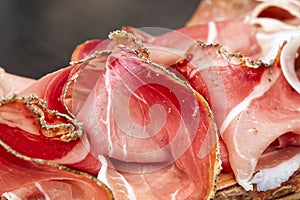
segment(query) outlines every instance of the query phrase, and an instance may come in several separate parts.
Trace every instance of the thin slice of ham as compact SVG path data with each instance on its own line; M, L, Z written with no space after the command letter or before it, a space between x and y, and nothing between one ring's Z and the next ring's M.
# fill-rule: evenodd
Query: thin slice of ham
M209 103L214 114L218 128L222 132L222 127L226 118L230 111L242 101L250 94L254 92L254 86L258 85L265 67L257 67L262 63L251 63L243 56L239 54L232 54L228 52L220 45L206 45L201 42L197 42L189 48L186 53L185 58L179 61L171 67L177 70L186 77L189 81L193 88L205 96ZM225 143L221 142L221 150L222 165L226 172L231 170L228 161L227 149ZM237 91L240 95L235 95Z
M297 160L299 132L298 127L293 120L289 120L288 111L279 110L276 115L282 116L281 122L276 125L271 123L275 118L267 114L267 112L272 113L272 109L268 111L251 114L252 118L242 118L255 109L249 107L255 99L270 93L284 93L279 97L265 97L265 102L256 102L257 107L269 108L267 101L278 102L278 98L283 100L280 102L290 102L289 105L295 105L291 112L295 114L299 111L297 94L289 96L289 90L297 89L299 80L297 73L299 62L297 62L299 51L299 1L287 1L283 2L275 1L265 1L259 2L253 4L249 1L247 9L253 7L253 11L249 9L246 13L240 13L236 18L246 19L243 23L257 26L257 33L251 36L257 39L256 40L262 51L252 58L258 58L270 64L277 60L277 68L279 64L278 49L287 41L280 56L280 65L279 70L274 67L270 68L272 74L268 74L267 69L260 67L256 70L249 70L257 79L249 78L258 84L250 85L247 81L239 84L235 79L248 71L241 68L242 73L237 73L232 70L233 65L229 64L231 69L225 69L220 70L220 59L213 59L218 57L219 53L213 54L207 50L203 53L199 60L192 63L198 65L197 70L191 70L190 67L174 65L177 69L187 76L194 88L199 88L205 78L206 84L210 90L208 98L212 101L211 105L217 120L221 133L229 151L229 155L236 164L231 164L239 182L246 189L252 189L252 184L257 184L258 190L265 190L280 186L280 183L287 180L292 173L299 168L299 163ZM209 7L208 1L204 1L200 6L190 22L193 28L198 23L206 24L209 20L218 21L225 21L232 16L227 14L223 15L227 11L219 6L211 7L214 11L219 10L217 16L222 16L215 18L206 13L204 9ZM265 129L259 131L255 128L244 129L247 125L251 126L252 121L252 125L257 123L270 129L275 127L279 130L271 132ZM253 133L262 132L267 136L260 136L263 134L257 134L261 141L258 144L256 137L243 133L249 131ZM229 1L214 1L209 3L220 5L225 2L227 2L226 6L232 6ZM257 144L260 149L250 150L251 142ZM288 154L290 146L295 147L294 151L297 154ZM217 68L211 70L207 70L215 61ZM241 158L248 159L248 164L239 159L238 154L242 154ZM227 133L236 133L238 137L226 136ZM233 91L239 91L239 98L235 98ZM223 77L227 70L232 77ZM230 108L230 106L236 99L239 103ZM194 58L195 54L186 56L186 59ZM279 145L275 148L273 145L274 141L278 141ZM288 170L282 170L283 166L295 166L291 168L285 167ZM280 90L283 81L286 89ZM281 173L273 173L279 170L282 171L282 175L275 175ZM250 152L256 151L256 155L252 157ZM249 48L258 44L250 44L246 46ZM270 159L278 158L276 162L271 162ZM227 80L235 83L227 85ZM275 80L281 83L276 83L276 87L273 85ZM238 153L231 154L232 149ZM247 49L242 52L247 55ZM232 91L226 91L228 86ZM247 94L247 87L251 92ZM247 181L246 178L242 176L249 176ZM261 117L257 120L256 115ZM290 85L284 80L287 79ZM236 122L230 125L235 119ZM249 179L254 175L253 180ZM235 84L239 87L235 89ZM226 130L229 126L231 130ZM247 170L245 166L250 166ZM261 171L255 175L256 171ZM272 168L270 163L273 163ZM255 71L259 73L252 73ZM291 85L293 89L289 88ZM252 137L253 140L248 139Z
M245 20L254 24L258 24L269 30L275 30L279 28L290 29L296 24L299 24L299 11L300 5L298 0L288 0L284 1L272 0L261 0L263 1L247 0L236 1L230 0L206 0L201 2L190 19L187 22L186 26L192 26L200 24L205 24L212 21L218 21L234 20L238 19Z
M67 82L72 71L77 69L71 66L49 74L38 80L30 81L30 85L15 93L16 97L11 96L3 99L0 107L1 111L1 128L7 134L1 134L1 138L20 152L30 156L49 160L61 164L72 165L77 168L96 175L100 166L98 162L94 157L89 155L89 145L86 141L85 136L76 140L80 134L81 130L80 124L69 115L62 100L63 93L63 89ZM42 127L42 117L46 117L45 127ZM25 86L27 85L19 78L13 80L18 81ZM76 123L72 125L68 124L68 120ZM38 147L36 148L27 149L32 146ZM79 135L77 135L75 128L78 131ZM18 141L22 141L21 146ZM65 129L59 125L65 126ZM68 136L64 138L67 134Z
M219 45L206 45L202 43L198 43L190 47L185 59L190 62L183 62L181 61L173 66L185 76L195 88L205 82L209 89L207 98L210 103L223 139L228 149L230 162L231 167L236 176L237 181L247 190L252 189L252 184L256 183L261 190L265 190L279 185L278 183L265 187L266 180L273 181L268 179L257 179L254 175L257 171L268 171L268 167L260 164L258 169L256 163L269 163L271 156L263 156L266 149L270 150L268 154L272 152L283 153L287 153L289 146L298 146L297 142L299 137L299 110L299 94L293 90L286 80L281 70L280 53L272 66L264 65L260 62L250 62L244 57L238 54L231 54L224 51ZM269 147L277 138L281 142L282 148L287 150L278 151L273 148L273 152ZM286 180L294 171L277 176L282 181ZM288 160L296 154L286 155L284 160ZM286 138L282 136L290 132L295 133ZM285 162L283 159L277 164ZM294 169L293 170L297 169L298 163ZM299 149L295 149L299 154ZM253 176L255 181L251 181ZM251 147L255 144L255 148Z
M154 44L159 46L171 48L182 52L182 56L189 46L195 43L195 41L200 41L209 44L213 44L218 43L223 45L227 49L231 52L242 52L245 56L250 57L253 59L257 59L261 54L261 48L257 40L256 36L258 28L250 24L244 23L243 19L230 19L232 20L216 21L211 21L207 23L201 24L197 24L193 26L185 27L172 31L170 30L166 33L155 37L150 35L151 34L144 33L148 31L154 32L153 28L143 28L138 30L131 27L126 27L123 29L134 34L134 35L138 35L145 45L150 44Z
M172 34L168 34L154 38L146 34L136 31L143 39L149 43L158 45L157 44L169 47L176 46L175 48L184 49L189 42L196 38L206 41L211 42L218 41L215 39L219 36L217 30L223 30L223 33L227 33L229 31L224 31L224 28L217 28L216 23L214 22L209 22L208 24L200 25L192 27L182 29L181 33L193 33L191 34L200 33L190 40L190 38L183 40L181 39L182 42L180 44L168 39L173 38L177 38L178 33ZM249 45L244 45L245 49L241 49L245 54L252 55L249 53L249 46L251 46L252 50L258 54L252 57L256 58L260 57L269 62L273 60L277 53L277 48L272 48L275 46L279 47L283 43L284 39L288 39L293 35L297 34L297 30L293 31L293 30L288 33L283 32L279 34L278 33L274 33L271 38L269 33L258 34L258 39L263 49L262 53L256 51L253 47L257 46L257 42L249 42ZM231 120L235 118L235 117L239 111L243 106L248 105L251 100L256 97L268 90L271 84L267 84L264 86L259 86L253 91L253 85L248 89L250 90L243 91L244 97L240 96L240 99L236 99L233 94L233 96L227 96L233 93L227 92L226 93L226 99L230 100L227 102L223 102L223 106L221 104L220 107L228 111L223 112L228 114L227 119L222 127L222 133L229 125ZM247 72L242 72L245 76L249 76L249 80L259 83L263 71L267 74L267 70L263 70L261 66L259 69L247 69ZM206 83L210 83L211 88L217 87L212 85L220 80L219 76L216 76L213 81L206 81ZM229 112L233 107L225 105L224 108L224 103L231 103L233 106L238 105L239 102L243 102L231 112ZM278 76L278 72L267 78L265 82L267 82L272 79L276 79ZM271 14L267 14L266 9L259 11L263 14L258 14L260 17L263 16L265 17ZM249 38L255 41L255 37L257 29L253 28L255 31ZM224 35L221 39L228 39L228 41L232 41L228 35ZM224 92L224 88L219 86L217 92ZM219 117L220 115L216 114L217 118L217 121L221 121L225 118ZM221 110L223 109L216 109L212 108L218 113L222 113ZM214 102L210 105L218 107L218 104ZM210 60L209 59L208 63L215 62L214 58ZM232 46L227 44L223 41L220 41L228 47ZM207 77L207 74L212 74L212 70L211 70L203 77ZM251 96L244 101L241 101L249 95ZM196 83L192 86L200 88ZM275 31L282 30L282 28L272 30ZM240 49L231 47L234 51ZM275 49L271 55L270 51L271 49ZM216 94L213 89L211 89L212 94ZM275 18L281 20L285 18L279 18L275 16ZM265 36L268 40L261 39ZM233 73L231 72L227 74L230 76ZM234 56L233 59L237 59L239 58ZM257 77L259 79L253 79L253 77ZM239 30L245 30L243 27ZM273 39L279 38L279 41ZM245 26L242 21L240 23ZM219 24L227 24L223 22ZM272 44L266 46L264 44ZM237 42L233 43L237 45ZM234 69L238 71L238 68ZM268 9L269 11L273 9ZM234 23L236 28L236 23ZM262 27L266 30L268 29ZM179 39L174 39L177 41Z
M277 1L265 1L261 2L247 1L238 2L218 0L220 1L206 1L201 5L187 27L155 37L140 30L129 27L123 28L137 37L121 31L110 34L112 41L93 40L78 46L72 56L70 66L48 75L36 81L1 73L1 80L8 79L21 83L11 90L11 81L1 86L0 97L5 98L0 104L0 129L6 134L0 134L1 139L24 154L68 165L96 175L111 188L117 199L159 199L163 197L169 199L195 199L211 197L214 190L213 186L218 172L218 146L214 120L206 99L211 107L223 139L221 143L221 156L227 168L231 167L238 181L246 190L252 189L252 184L257 184L258 190L264 190L279 186L284 181L299 167L299 90L298 66L299 48L299 2L290 0L281 4ZM69 184L47 181L46 186L43 182L27 185L31 190L43 193L49 187L67 188ZM82 129L76 120L83 122L84 129L83 136L72 130L64 130L62 124L68 124L69 128ZM191 104L184 104L176 98L184 94L194 100ZM206 43L222 43L228 51L244 53L231 54L219 45L206 45L194 40L200 40ZM6 197L18 193L26 195L26 191L21 188L11 193L5 193ZM242 55L268 62L254 62ZM43 115L46 115L46 127L41 121ZM273 171L285 171L277 177ZM6 96L16 92L20 97ZM219 16L213 19L211 14L217 12ZM230 14L225 7L235 9ZM278 54L278 50L284 42L283 50ZM176 129L184 134L178 137ZM288 102L289 107L285 107L283 102ZM186 116L191 124L183 120ZM226 163L229 155L230 166ZM201 119L199 123L195 123L195 119ZM36 149L27 149L34 145ZM144 42L143 46L137 38ZM205 8L213 12L208 13ZM191 114L195 118L188 118Z
M89 146L87 142L85 142L85 135L80 140L75 138L81 136L81 125L71 118L64 114L59 113L59 112L47 109L44 101L39 99L34 95L22 98L18 97L13 97L10 99L1 100L0 113L0 129L2 130L0 136L1 140L12 146L18 151L29 156L49 160L62 164L71 164L76 163L84 159L89 152ZM29 148L33 146L36 148Z
M148 59L152 55L156 55L153 48L149 50L145 49L131 34L122 31L112 33L111 37L117 45L110 54L99 54L88 61L84 68L79 72L78 77L71 90L73 95L72 108L79 108L75 118L83 123L84 129L89 136L92 152L102 164L98 177L111 187L117 199L142 199L146 196L150 199L172 199L176 198L183 199L205 199L212 195L214 182L219 167L216 150L218 146L215 126L210 111L205 100L183 82L178 73L169 71L164 65L159 65ZM88 84L90 91L87 97L81 99L79 94L86 94L82 88L87 80L79 77L86 77L86 73L91 75L90 80L93 84ZM157 177L164 173L164 177ZM101 53L101 48L96 50ZM189 119L187 124L184 120Z
M183 77L178 73L165 66L179 58L178 52L172 54L172 49L166 48L162 50L154 45L148 50L131 34L122 31L118 31L111 34L112 41L105 42L89 42L77 48L72 57L73 65L47 75L38 80L14 96L1 100L1 139L18 151L28 156L64 164L94 174L99 171L99 179L104 181L112 189L114 196L119 199L137 198L161 199L162 195L165 199L202 199L213 197L217 175L220 170L219 161L217 132L212 113L205 99L187 84ZM47 187L41 183L27 186L34 191L40 192ZM26 195L26 191L21 188L4 195L21 194ZM160 62L159 52L164 52L169 57ZM78 121L83 123L84 132L81 132L81 125ZM65 183L56 186L65 188ZM29 150L28 145L37 147ZM46 185L50 186L54 183L50 181ZM158 178L163 172L164 178ZM148 58L155 60L158 64Z
M100 167L100 164L97 159L89 154L90 147L85 135L81 136L81 124L76 121L70 113L63 100L65 96L64 89L72 76L78 70L79 66L70 66L48 74L38 80L34 81L31 85L16 93L17 99L9 102L9 98L4 99L4 103L0 108L2 112L1 128L6 130L7 134L2 134L1 137L10 145L15 148L20 152L30 156L50 160L57 163L72 166L76 168L90 173L96 175ZM32 102L36 103L38 108L42 110L42 114L49 117L49 119L46 118L46 122L58 128L51 130L55 133L47 134L47 129L39 124L41 117L40 113L34 112L34 108L30 109L28 107ZM68 120L75 122L78 133L72 134L72 129L68 129L64 130L59 127L63 124L68 124ZM22 140L22 145L17 144L15 138ZM28 146L35 146L39 147L28 151ZM56 121L53 119L61 117L61 120ZM13 116L9 113L15 113ZM59 132L64 131L64 134Z
M258 4L259 4L257 1L253 0L242 0L238 1L232 0L203 0L199 5L193 14L191 18L187 21L186 26L193 26L199 24L203 24L207 23L211 21L222 21L235 19L239 18L242 19Z
M28 157L17 152L6 144L1 139L0 146L0 193L1 199L13 200L18 199L64 199L68 200L75 199L99 199L108 200L113 199L112 193L107 186L89 174L73 170L69 168L49 162L45 160Z
M252 176L256 171L260 169L256 169L257 162L271 162L271 160L265 161L262 160L268 157L261 156L271 143L273 141L280 136L288 132L299 133L299 110L299 100L300 96L293 90L291 88L284 78L284 77L281 73L277 80L274 80L274 83L270 89L259 97L252 100L250 104L233 119L223 134L224 141L227 141L229 152L232 155L231 160L231 166L236 169L235 173L238 181L243 185L245 189L252 189L251 182ZM288 159L291 157L286 153L289 151L279 151L286 156L281 162ZM250 144L256 143L255 148L250 148L245 145L245 141ZM262 110L260 105L265 105ZM300 149L299 148L295 150L299 153ZM286 102L290 106L286 107ZM274 157L269 157L269 159L274 159ZM300 163L298 163L296 169L298 168ZM279 177L286 174L282 174L277 177ZM261 183L258 183L259 188Z

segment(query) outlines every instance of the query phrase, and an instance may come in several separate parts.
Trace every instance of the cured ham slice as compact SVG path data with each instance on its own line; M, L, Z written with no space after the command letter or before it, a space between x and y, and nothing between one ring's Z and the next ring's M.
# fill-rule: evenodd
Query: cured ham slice
M46 160L32 158L18 153L2 141L1 140L0 155L0 193L1 199L5 199L9 200L16 199L66 199L70 200L73 199L99 199L108 200L113 199L112 194L108 187L98 180L90 175L89 174L73 170L69 168L45 161Z
M239 113L232 121L224 132L223 137L225 141L234 139L235 145L227 149L235 149L234 153L229 151L234 157L231 162L231 166L237 169L236 174L237 180L247 189L251 189L250 183L252 175L257 170L255 168L258 161L263 162L264 157L260 157L270 144L273 141L282 134L289 132L299 133L299 128L297 120L299 113L299 99L300 97L295 91L291 90L290 86L287 82L281 73L269 90L257 98L253 99L246 109ZM260 137L260 142L256 144L256 149L245 149L244 141L251 143L253 143L259 139ZM289 150L284 151L277 151L285 154L285 160L292 157L288 154ZM295 162L296 165L292 172L298 169L300 163ZM243 161L246 165L241 166L241 165L237 163ZM298 146L295 151L299 154L300 150ZM258 183L258 187L263 189L265 188ZM287 108L283 102L289 103ZM260 105L265 105L263 110ZM271 99L277 99L274 101L268 101ZM270 117L275 114L276 118ZM261 132L264 136L259 136ZM272 158L278 158L278 155ZM294 152L291 156L295 156ZM248 162L244 162L244 158Z
M211 68L208 70L202 70L202 74L195 73L181 67L178 67L178 63L174 66L184 74L192 77L188 77L193 87L203 94L204 94L202 78L207 78L212 75L215 79L203 81L208 85L210 89L206 96L210 101L213 110L222 133L225 131L237 114L236 111L247 105L255 98L271 88L270 80L276 80L281 72L277 70L268 75L267 67L260 64L254 66L246 59L238 55L230 56L227 60L222 58L215 60L215 55L219 56L216 50L210 52L206 50L205 56L213 54L214 56L209 56L200 64L215 66L215 64L220 66L218 62L221 62L221 70L226 72L228 62L232 69L227 73L228 81L219 76L219 71ZM260 19L261 24L253 20L249 20L250 24L246 24L241 21L236 21L232 23L235 30L239 22L242 26L250 28L240 28L250 40L241 39L242 43L245 49L233 46L239 43L234 39L227 35L219 36L217 30L222 30L222 33L227 33L226 28L230 22L225 22L223 18L220 23L210 22L207 24L203 24L182 29L178 31L189 36L184 39L177 31L169 33L162 36L154 37L133 29L125 29L138 35L143 41L150 44L161 45L165 47L183 50L195 39L211 42L219 42L223 44L232 51L240 51L253 58L262 58L270 63L275 57L278 52L278 47L282 44L284 40L299 33L292 25L289 32L283 32L277 33L276 31L286 30L286 26L273 26L277 28L271 30L266 27L267 23L263 24L264 19ZM296 22L297 12L293 11L297 9L297 4L291 1L288 7L293 8L291 14L288 14L288 9L284 10L280 10L279 17L274 11L274 6L281 7L277 2L269 2L262 4L266 7L257 12L256 17L273 18L280 21L284 20L295 23ZM224 88L232 79L232 74L237 74L233 79L235 79L236 87L229 84L228 88ZM238 98L230 90L238 91L242 89ZM260 24L262 29L252 26L252 24ZM225 41L234 41L231 45ZM218 99L225 99L226 101L219 102ZM242 184L245 188L249 189L248 185ZM269 143L272 143L274 138L270 138ZM248 31L243 30L253 30L252 35ZM267 32L256 34L262 30ZM242 42L251 41L246 45ZM270 54L271 48L275 50ZM226 58L228 54L221 55ZM262 52L258 51L262 47ZM240 68L241 64L245 67ZM268 148L266 145L264 148ZM250 176L255 172L252 172Z
M20 97L13 97L1 101L0 112L1 112L0 119L0 128L1 132L0 136L1 140L14 147L17 151L29 156L53 161L54 162L62 164L74 164L86 158L89 152L88 145L83 136L80 141L75 139L82 135L81 125L71 118L64 114L52 110L48 110L44 101L39 99L34 95L31 96L19 98ZM90 172L95 172L97 164ZM29 148L33 146L36 148ZM82 169L86 169L83 166Z
M177 72L161 65L156 64L147 58L151 57L152 51L144 48L130 33L122 32L113 32L110 36L116 43L115 49L108 54L104 51L96 48L98 55L85 62L85 67L78 71L78 78L72 87L72 106L75 110L77 120L82 122L91 144L91 152L98 158L102 165L98 177L109 185L117 199L142 199L146 196L150 199L159 199L163 197L167 199L177 198L182 199L205 199L213 195L214 182L219 170L218 153L217 154L218 145L215 126L208 105L204 99L184 82ZM79 79L89 75L91 84L83 90L82 86L86 85L86 79ZM80 94L89 94L80 99ZM157 177L164 173L164 177Z
M254 0L242 0L238 1L230 0L205 0L200 2L200 4L186 24L186 26L191 26L199 24L203 24L207 23L211 21L222 21L236 19L238 18L243 19L246 15L250 13L255 6L259 4L259 2Z
M299 123L297 119L299 118L299 94L293 90L286 80L281 70L281 64L285 64L278 57L275 63L271 66L249 62L238 54L229 54L218 46L209 46L199 43L191 46L184 59L189 62L184 62L180 61L173 66L185 76L195 88L205 82L209 89L207 99L209 99L214 114L223 139L227 147L229 153L230 165L236 176L237 181L247 190L252 189L252 183L256 183L259 190L264 190L279 186L281 182L286 180L294 171L298 169L300 163L294 162L298 159L293 159L295 167L288 172L283 177L279 175L281 181L273 184L265 184L265 182L272 183L276 178L268 178L268 174L263 178L256 178L262 174L254 175L258 171L263 171L264 174L269 173L273 167L291 159L300 152L299 146L297 142L299 137ZM276 159L281 154L285 155L284 159L274 163L272 168L270 163L274 156L276 151ZM268 147L278 138L282 146L271 149ZM288 136L284 136L288 133L295 133ZM250 147L255 143L255 148ZM268 163L268 165L264 165L260 163ZM289 150L292 145L293 151ZM215 62L210 62L213 58ZM267 149L271 151L266 152Z
M169 61L163 60L159 62L159 48L152 47L148 50L132 35L123 31L112 32L110 41L90 41L77 48L72 57L72 65L47 75L34 82L15 96L8 97L0 102L0 114L0 139L24 155L74 167L80 170L94 174L98 173L98 178L107 184L112 190L113 195L118 199L142 199L146 197L150 199L161 199L162 195L166 199L205 199L214 196L216 179L220 169L217 132L213 116L205 99L191 87L179 73L166 66L180 56L176 52L172 54L172 49L166 48ZM42 192L56 182L50 181L27 185L32 191ZM5 196L21 194L26 195L21 186L20 189L9 189ZM70 187L65 184L60 184L56 187ZM150 58L158 62L153 62Z
M285 27L287 29L293 28L293 25L299 24L299 0L288 0L283 2L276 0L261 0L263 1L247 0L236 1L228 0L210 0L208 1L202 1L198 7L195 11L193 15L187 23L186 26L193 26L199 24L205 24L211 21L223 21L235 19L246 20L247 22L252 21L252 23L257 23L264 26L269 28L269 30L275 30L279 28Z
M27 197L33 195L51 197L53 188L60 190L59 195L67 194L72 198L79 194L94 195L86 192L88 187L94 188L95 195L100 194L99 198L112 198L108 186L116 199L197 199L213 198L217 176L220 170L219 158L222 158L224 171L232 170L239 184L250 191L255 183L257 190L266 190L277 187L299 168L300 149L299 66L299 2L291 0L280 3L276 1L220 1L204 1L186 27L156 36L146 33L147 29L137 29L125 26L124 31L113 31L109 36L111 40L90 40L76 48L71 58L70 66L47 75L36 81L0 72L0 81L9 80L0 86L0 128L0 139L3 148L7 144L14 148L14 157L1 149L0 168L11 166L17 176L21 176L25 173L30 175L21 179L17 186L11 184L0 189L3 198ZM72 167L96 176L100 180L105 183L107 187L92 177L81 172L77 175L60 169L70 169L63 166ZM42 179L37 179L34 173L37 169L42 175ZM218 130L222 138L220 145L217 136ZM21 164L31 167L22 171ZM3 178L6 171L0 170ZM55 176L66 177L58 180Z
M263 67L259 68L255 68L255 63L248 62L246 58L239 54L231 54L219 45L206 45L202 42L198 42L191 46L186 53L186 58L179 61L171 67L177 70L186 77L189 81L193 88L205 96L208 100L215 117L217 125L222 134L222 128L225 118L234 107L251 93L253 92L253 87L259 84L262 73L264 71ZM226 147L225 143L221 142L221 150L222 165L225 171L230 171L230 167L228 163L227 147ZM207 85L207 91L203 90L203 85ZM236 94L238 92L238 97Z
M124 30L128 31L134 34L139 36L140 38L145 44L148 48L147 44L154 44L162 47L166 47L174 49L180 52L181 50L181 56L183 56L188 47L193 44L197 41L201 41L208 44L213 44L217 43L221 44L225 47L231 52L242 52L245 56L250 57L253 59L257 59L261 54L261 47L258 42L256 37L258 30L258 28L252 25L244 23L243 19L234 19L236 20L215 21L211 21L207 23L194 25L195 26L184 27L174 31L171 30L164 34L155 37L143 32L144 31L154 31L146 29L137 30L131 27L125 27ZM236 34L231 34L234 32Z
M72 166L90 173L96 175L100 167L98 160L89 154L89 145L86 141L85 136L80 137L82 134L81 124L76 121L67 111L62 100L63 98L63 89L67 82L70 73L77 68L71 67L67 67L47 75L38 80L30 81L30 85L15 93L3 99L0 106L1 114L0 116L1 120L0 129L4 131L0 134L0 138L21 153L33 157L49 160L61 164ZM21 78L17 79L13 79L20 82ZM36 148L27 148L35 145ZM4 83L8 80L5 78ZM18 141L22 141L20 145Z
M82 130L81 123L77 122L67 108L63 99L65 98L64 89L68 83L72 73L75 73L78 67L70 66L56 71L45 76L38 80L33 81L30 85L13 96L5 98L1 104L0 108L1 112L1 122L0 127L7 134L1 134L0 137L7 143L21 153L34 157L53 161L53 162L70 166L80 169L95 175L99 172L100 165L99 161L89 153L89 144L86 140L86 135L82 135ZM36 146L36 148L28 150L29 146ZM18 144L18 140L22 141L21 145Z
M287 116L281 120L281 125L276 126L270 122L276 120L265 113L269 111L251 114L252 118L241 118L256 109L248 107L251 102L265 93L269 94L279 90L283 93L280 98L272 96L266 97L264 102L256 101L256 106L261 106L269 110L267 100L274 102L270 99L280 99L284 102L289 102L288 98L293 99L294 113L298 111L297 105L298 98L294 91L292 96L287 95L290 86L299 91L299 79L297 73L298 67L299 41L299 1L287 1L283 3L278 1L264 1L260 2L242 1L234 5L240 5L242 9L236 9L230 14L226 13L226 7L234 7L232 1L205 1L200 6L188 24L196 33L198 24L204 25L213 21L224 22L233 17L242 19L242 23L256 26L256 33L250 37L256 38L257 43L247 45L248 49L258 45L261 50L254 58L258 58L274 66L268 69L273 73L268 75L266 66L247 66L247 62L236 62L242 57L236 56L221 55L216 51L210 51L215 47L205 47L196 54L191 50L187 52L186 61L194 60L193 64L197 66L195 71L182 62L178 62L174 67L187 77L192 85L199 90L204 81L210 90L207 97L209 99L224 141L229 151L229 156L237 165L231 164L239 182L246 190L253 189L251 184L256 183L258 190L265 190L280 186L281 182L286 181L293 172L298 169L299 165L297 154L299 151L297 142L299 137L299 131L297 126L292 126L293 122L288 120L287 111L276 111L276 115ZM243 133L254 129L242 129L254 123L266 127L285 127L272 134L266 128L263 132L269 136L244 136ZM288 42L280 55L280 64L278 64L278 50L286 40ZM245 169L244 162L238 159L240 152L245 152L240 156L248 160L248 170ZM260 150L251 150L246 144L252 145L250 141L260 146ZM240 135L236 137L227 136L228 132ZM239 153L232 155L231 151L233 147ZM283 81L286 89L280 90ZM266 114L258 120L256 114L261 117L261 113ZM256 151L255 157L248 153ZM245 81L239 82L239 78L244 77ZM258 143L256 137L260 137L262 141ZM242 50L243 54L247 55L247 50ZM252 83L247 81L247 73L250 79ZM216 17L209 14L217 12ZM236 83L237 88L229 82ZM278 157L273 163L269 161ZM231 125L232 120L238 121ZM275 87L274 80L278 80ZM273 173L279 170L282 173ZM282 99L284 95L290 96ZM254 175L253 181L249 179ZM277 64L272 64L276 59ZM238 92L239 96L232 92ZM237 163L243 163L243 167ZM273 174L283 174L278 176ZM284 154L285 158L280 157ZM226 129L231 126L230 130ZM241 177L244 175L249 177ZM255 69L248 68L255 67ZM292 168L286 166L293 166Z

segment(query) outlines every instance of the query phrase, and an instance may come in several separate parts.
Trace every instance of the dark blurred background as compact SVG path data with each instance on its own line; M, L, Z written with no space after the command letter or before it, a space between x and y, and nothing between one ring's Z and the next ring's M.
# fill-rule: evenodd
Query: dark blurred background
M38 78L45 74L53 71L68 65L71 54L75 47L86 40L95 38L106 39L109 32L113 30L119 29L124 26L145 27L160 27L174 29L182 27L190 17L201 0L190 0L186 1L182 0L107 0L26 0L0 0L0 65L8 72L34 78Z

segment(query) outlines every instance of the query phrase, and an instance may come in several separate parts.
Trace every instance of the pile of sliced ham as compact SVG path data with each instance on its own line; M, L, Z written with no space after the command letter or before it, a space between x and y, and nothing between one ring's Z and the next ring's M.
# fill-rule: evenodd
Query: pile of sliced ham
M215 0L203 1L185 27L156 36L149 35L148 30L155 31L159 28L141 28L125 27L121 30L111 32L106 40L90 40L76 47L70 60L70 66L51 73L37 80L11 75L0 69L0 193L2 199L28 199L32 198L57 199L144 199L209 199L214 197L219 173L233 172L238 183L246 190L264 191L278 187L300 168L300 1L294 0L281 1L275 0L255 1L247 0L241 1Z

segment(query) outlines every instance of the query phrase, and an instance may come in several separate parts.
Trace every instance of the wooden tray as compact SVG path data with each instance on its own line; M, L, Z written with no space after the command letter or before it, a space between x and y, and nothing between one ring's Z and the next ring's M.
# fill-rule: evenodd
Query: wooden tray
M264 192L258 192L254 189L253 191L246 191L240 186L236 182L232 173L221 173L219 177L219 182L217 188L217 192L214 199L217 200L254 200L291 200L300 200L300 167L294 174L287 182L283 183L281 187L271 190Z

